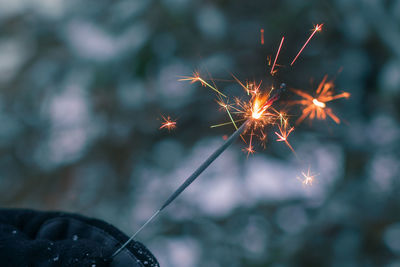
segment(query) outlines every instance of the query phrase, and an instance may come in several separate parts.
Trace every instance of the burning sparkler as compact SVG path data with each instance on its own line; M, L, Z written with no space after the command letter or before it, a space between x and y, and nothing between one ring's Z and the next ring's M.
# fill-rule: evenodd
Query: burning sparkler
M267 96L255 95L253 101L251 101L252 105L249 109L245 111L245 122L216 150L179 186L156 212L120 247L116 250L112 256L113 258L119 254L135 237L147 225L163 210L181 194L189 185L195 181L204 170L244 132L250 127L260 127L261 124L265 123L267 117L269 113L267 111L272 104L280 98L281 93L285 91L285 84L282 84L280 88L271 96L268 94Z
M342 98L347 98L351 97L349 92L343 92L334 96L334 85L333 81L327 81L327 74L323 79L320 83L316 91L314 96L300 90L292 89L293 92L303 98L302 100L292 101L291 104L297 104L303 106L302 115L297 119L296 124L301 123L307 116L312 120L316 118L320 120L325 120L328 116L339 125L340 119L333 113L332 109L326 106L326 103L334 100Z
M244 83L234 76L233 77L245 91L250 99L246 101L236 97L233 102L229 102L229 98L219 90L216 85L212 82L213 86L196 72L191 76L183 76L180 81L200 82L202 86L208 87L216 93L218 98L217 102L222 109L227 112L230 121L225 123L212 126L233 125L236 131L218 148L180 185L151 217L120 247L113 253L112 258L116 257L137 235L143 229L182 193L190 184L194 182L205 169L240 136L248 146L244 149L248 156L255 152L253 145L253 137L258 137L264 146L267 139L267 134L264 129L269 126L278 126L279 132L274 132L278 137L277 141L285 143L291 150L295 154L294 150L288 141L289 135L293 132L294 128L289 126L288 119L286 114L277 110L273 105L280 97L282 93L286 90L286 86L283 82L278 89L262 90L261 83L250 82ZM333 87L324 86L326 78L317 91L317 96L314 98L300 91L294 91L299 95L304 97L304 100L297 101L297 103L305 106L311 104L321 109L325 109L325 102L342 97L348 97L345 93L339 95L333 96L331 91ZM170 130L176 128L176 122L169 117L163 117L164 121L160 128ZM291 64L292 66L316 32L321 30L323 24L318 24ZM320 110L308 110L303 113L302 118L310 115L310 118L324 116ZM276 74L276 63L284 41L284 36L281 41L274 60L271 70L271 75ZM303 174L302 184L312 184L314 177L309 171ZM242 135L250 131L250 141L247 143ZM323 111L334 119L334 116L328 108ZM261 43L264 44L264 31L261 29ZM238 123L242 123L239 128Z

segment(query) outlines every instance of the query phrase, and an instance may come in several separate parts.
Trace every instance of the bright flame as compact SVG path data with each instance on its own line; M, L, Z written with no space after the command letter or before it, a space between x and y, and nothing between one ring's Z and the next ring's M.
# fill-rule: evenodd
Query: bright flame
M312 102L313 102L313 104L321 108L325 108L326 106L327 105L323 102L321 102L314 98Z
M263 110L261 101L260 99L256 97L254 101L253 106L251 110L251 114L252 118L256 119L257 121L262 115L264 110Z

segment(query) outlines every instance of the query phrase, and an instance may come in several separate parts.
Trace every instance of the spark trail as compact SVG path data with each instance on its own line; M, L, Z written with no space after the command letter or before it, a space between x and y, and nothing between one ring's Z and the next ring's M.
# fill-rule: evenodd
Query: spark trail
M284 40L284 35L281 40L280 44L275 57L273 65L270 72L272 76L273 75L275 74L274 69L274 68L276 64L277 59L280 53Z
M317 24L314 28L313 32L311 34L307 40L299 51L295 58L293 60L290 65L293 66L293 65L303 51L315 34L316 32L321 31L323 24Z

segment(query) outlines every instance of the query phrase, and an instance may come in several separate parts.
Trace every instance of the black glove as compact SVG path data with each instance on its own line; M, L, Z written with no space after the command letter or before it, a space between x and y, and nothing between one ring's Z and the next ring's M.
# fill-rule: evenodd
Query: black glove
M139 267L150 266L159 267L158 262L151 253L141 243L133 241L115 258L111 259L112 253L129 238L126 235L111 225L99 220L87 218L79 215L60 212L42 212L30 210L6 209L0 209L0 266L14 266L18 267L45 266L78 266L101 267L106 266L115 267L124 266Z

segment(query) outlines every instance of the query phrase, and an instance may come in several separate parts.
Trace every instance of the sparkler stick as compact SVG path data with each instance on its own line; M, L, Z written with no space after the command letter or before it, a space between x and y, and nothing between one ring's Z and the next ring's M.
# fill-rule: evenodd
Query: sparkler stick
M248 126L251 126L251 122L252 118L249 118L216 150L184 181L170 196L163 204L160 209L157 210L127 241L113 253L111 257L113 258L119 254L141 231L169 205L192 183L197 179L204 170L208 168L211 163L216 159L246 130ZM267 108L280 98L281 94L286 91L286 86L283 82L280 87L268 100L263 106L261 110L265 112ZM256 120L259 118L254 118L252 119Z
M319 32L322 28L323 24L317 24L314 29L313 31L298 53L290 65L292 66L295 62L301 53L302 53L304 49L318 30Z
M157 211L137 230L124 244L115 251L111 257L113 258L119 254L140 232L143 229L163 210L181 194L190 184L194 182L197 177L223 152L245 131L248 124L250 120L247 120L216 150L184 181L171 195Z

